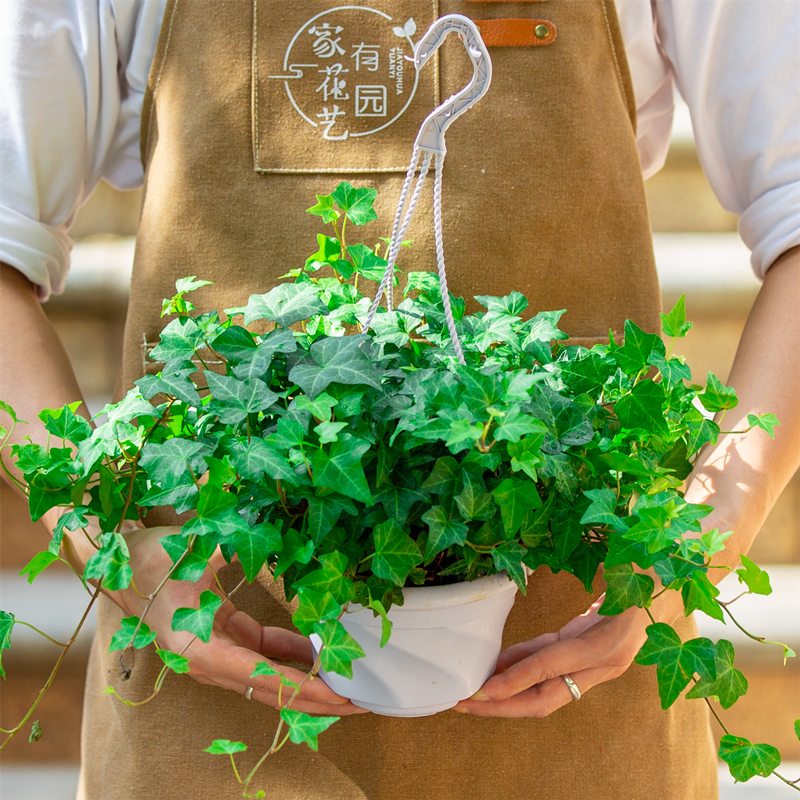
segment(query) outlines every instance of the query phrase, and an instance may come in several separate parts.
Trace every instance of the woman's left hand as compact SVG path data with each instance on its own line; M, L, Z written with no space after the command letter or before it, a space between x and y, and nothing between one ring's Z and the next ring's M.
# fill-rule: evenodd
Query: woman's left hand
M583 694L600 683L619 677L631 664L647 637L646 630L651 621L643 609L632 608L617 616L605 617L597 613L605 596L601 596L585 613L569 622L559 632L544 634L532 640L509 647L500 654L495 673L473 697L458 704L454 710L478 716L505 717L545 717L573 700L573 696L562 675L569 675Z

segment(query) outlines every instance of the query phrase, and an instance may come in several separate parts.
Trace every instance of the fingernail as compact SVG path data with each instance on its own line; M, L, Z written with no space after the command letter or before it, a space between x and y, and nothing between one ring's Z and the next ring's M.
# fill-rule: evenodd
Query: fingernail
M459 704L452 708L453 711L464 714L468 714L469 713L468 709Z
M481 701L481 702L490 700L492 699L481 690L479 690L469 698L470 700Z

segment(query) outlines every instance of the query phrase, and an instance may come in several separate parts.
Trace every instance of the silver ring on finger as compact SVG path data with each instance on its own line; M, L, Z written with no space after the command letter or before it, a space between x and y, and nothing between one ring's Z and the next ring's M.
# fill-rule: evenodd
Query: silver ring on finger
M244 696L246 700L252 700L252 696L254 691L254 687L250 686L248 686L245 691Z
M580 690L572 678L569 675L565 674L561 676L565 682L575 700L579 700L581 697L581 692Z

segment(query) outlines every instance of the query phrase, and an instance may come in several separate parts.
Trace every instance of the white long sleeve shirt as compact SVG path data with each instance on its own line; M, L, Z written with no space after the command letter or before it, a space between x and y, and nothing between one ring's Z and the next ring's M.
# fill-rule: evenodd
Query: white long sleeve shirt
M68 233L77 211L102 178L121 190L140 187L144 176L139 155L139 130L143 96L160 29L166 0L0 0L0 259L19 269L39 286L42 299L64 290L72 242ZM689 106L701 163L722 206L740 217L740 234L752 252L753 269L761 277L779 255L800 242L800 0L616 0L637 105L639 153L644 177L649 177L663 165L670 139L675 84Z

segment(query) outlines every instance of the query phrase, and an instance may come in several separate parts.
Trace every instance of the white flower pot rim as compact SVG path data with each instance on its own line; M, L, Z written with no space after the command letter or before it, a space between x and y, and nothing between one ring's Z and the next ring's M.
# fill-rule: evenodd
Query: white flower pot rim
M485 576L469 582L464 581L457 583L441 586L425 587L403 587L404 601L403 606L393 606L393 612L398 613L410 611L421 611L426 609L454 607L480 601L506 591L512 590L515 586L504 571L489 576Z

